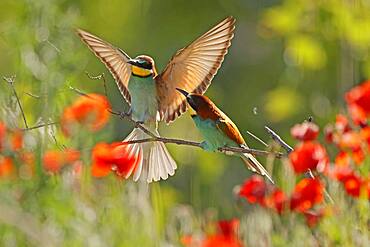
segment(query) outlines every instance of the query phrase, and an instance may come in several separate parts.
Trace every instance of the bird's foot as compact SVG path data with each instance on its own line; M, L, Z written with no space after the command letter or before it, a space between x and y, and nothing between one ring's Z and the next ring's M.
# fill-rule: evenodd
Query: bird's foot
M130 117L132 116L132 109L130 108L127 112L123 112L125 111L120 112L120 116L121 118Z
M126 114L129 116L133 115L132 114L132 108L130 107Z
M227 148L231 146L229 146L225 144L225 145L218 149L221 153L223 153L227 155L233 155L236 154L232 151L221 149L223 148Z

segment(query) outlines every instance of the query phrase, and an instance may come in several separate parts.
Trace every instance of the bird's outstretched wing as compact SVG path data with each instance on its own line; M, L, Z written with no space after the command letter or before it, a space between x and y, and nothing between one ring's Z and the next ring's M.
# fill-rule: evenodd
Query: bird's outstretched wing
M233 38L233 32L235 28L235 19L232 17L228 17L186 47L178 51L172 58L162 73L156 77L158 95L159 111L162 120L168 123L174 120L180 115L186 111L187 107L186 101L183 96L176 91L176 88L180 88L189 92L203 94L207 89L222 63Z
M131 67L127 62L130 58L126 53L110 44L104 41L98 37L78 28L77 33L81 39L89 48L105 65L109 70L114 78L119 89L126 101L130 104L131 100L130 94L128 90L128 83L130 78L131 72Z

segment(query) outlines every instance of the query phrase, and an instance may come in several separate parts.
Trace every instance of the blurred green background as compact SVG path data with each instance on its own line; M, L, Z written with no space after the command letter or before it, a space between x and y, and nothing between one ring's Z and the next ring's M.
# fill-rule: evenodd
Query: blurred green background
M265 148L247 134L247 130L269 142L269 137L264 130L265 125L272 127L290 143L295 144L288 134L291 126L312 116L321 127L334 118L335 113L343 111L343 93L362 80L370 77L370 1L300 0L259 0L219 1L173 0L154 1L146 0L127 1L119 0L104 1L70 0L0 0L0 76L16 75L16 88L24 108L29 125L58 120L63 109L77 97L76 93L70 90L69 85L87 92L105 93L102 82L89 79L84 71L96 75L104 72L108 82L108 94L114 109L122 110L127 108L110 74L95 56L80 41L74 31L77 27L85 29L119 47L133 57L139 54L148 54L155 59L158 71L162 70L173 54L227 16L232 15L237 19L234 39L224 62L206 94L237 124L251 147L259 149ZM136 222L131 230L140 232L143 224L150 230L150 223L141 222L129 213L137 209L135 202L127 203L131 190L136 191L138 187L131 182L117 182L113 177L89 182L98 187L86 189L82 199L76 194L69 195L62 182L55 178L51 179L41 175L42 182L21 182L28 186L15 188L33 194L40 186L57 198L44 201L31 197L29 204L19 204L29 213L38 215L43 222L51 217L49 223L55 227L53 234L60 243L75 246L83 245L87 226L93 233L90 246L110 245L136 246L136 242L148 246L149 240L138 240L128 232L127 245L119 241L119 236L109 238L110 234L119 233L123 225L114 221ZM170 234L164 225L174 220L172 211L180 205L191 205L194 215L217 212L220 218L237 216L243 213L235 200L232 189L250 175L239 159L188 147L167 145L178 164L176 175L166 181L151 185L152 195L150 200L159 231L159 239L171 239ZM84 162L89 166L90 158L89 150L99 141L109 142L122 140L133 129L131 124L113 117L106 129L93 135L82 132L80 137L65 139L56 127L43 131L29 132L31 147L41 157L44 150L54 148L59 144L84 150ZM0 86L1 117L12 127L24 127L10 87L3 81ZM202 141L187 112L170 126L160 125L160 132L163 136ZM12 227L0 227L0 236L9 238L8 245L14 237ZM99 223L95 225L81 215L93 212ZM4 191L0 200L12 200L14 192ZM74 237L71 229L60 227L70 225L80 230L80 237ZM278 173L281 163L275 161L274 168L274 173ZM72 224L68 217L83 217ZM103 217L106 206L111 209L108 217ZM21 243L23 238L15 234L16 243ZM100 198L94 198L94 193L99 193ZM266 159L261 157L260 162L266 163Z

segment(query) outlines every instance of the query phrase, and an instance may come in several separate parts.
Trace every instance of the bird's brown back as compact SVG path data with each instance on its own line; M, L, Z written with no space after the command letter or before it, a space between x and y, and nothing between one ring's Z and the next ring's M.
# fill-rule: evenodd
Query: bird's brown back
M227 115L220 110L209 98L203 95L197 94L193 94L194 99L198 107L196 110L197 114L200 118L204 120L209 119L214 121L219 120L223 121L218 126L228 137L234 141L239 144L246 144L242 136L237 127Z

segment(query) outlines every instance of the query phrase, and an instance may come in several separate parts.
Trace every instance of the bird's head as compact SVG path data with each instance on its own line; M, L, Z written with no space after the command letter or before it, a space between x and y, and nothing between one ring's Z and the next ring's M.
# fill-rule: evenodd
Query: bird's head
M145 55L140 55L135 58L130 60L126 62L132 65L131 66L132 75L135 76L143 78L148 77L153 77L157 75L157 72L156 72L154 60L150 57Z
M192 108L197 112L210 104L210 100L205 96L200 94L193 93L189 93L186 91L182 89L178 88L175 89L185 96L187 101Z

